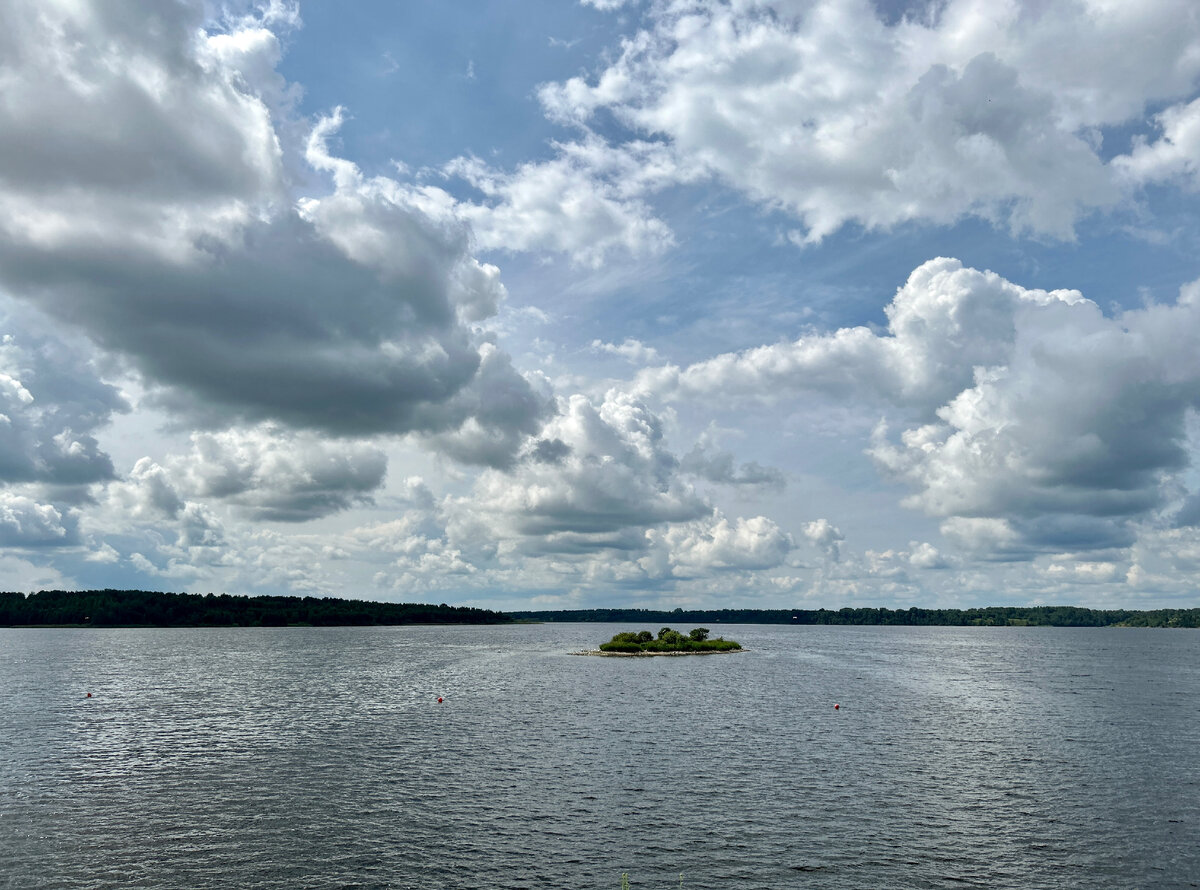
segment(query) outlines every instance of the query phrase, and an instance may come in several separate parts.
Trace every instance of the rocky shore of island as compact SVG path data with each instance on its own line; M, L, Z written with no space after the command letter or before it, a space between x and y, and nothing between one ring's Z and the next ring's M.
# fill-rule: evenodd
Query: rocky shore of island
M591 650L572 652L568 654L583 656L621 657L639 658L644 657L672 657L705 655L729 654L748 651L742 648L735 649L688 651L651 651L629 652Z

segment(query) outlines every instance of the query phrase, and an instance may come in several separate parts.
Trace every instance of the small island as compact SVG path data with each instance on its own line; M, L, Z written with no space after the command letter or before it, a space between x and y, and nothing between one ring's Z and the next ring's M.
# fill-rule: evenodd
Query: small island
M655 638L649 631L617 633L609 642L600 644L599 650L573 653L583 655L614 656L656 656L703 655L744 651L739 643L719 637L715 639L708 639L709 630L705 628L695 628L686 635L668 627L662 627Z

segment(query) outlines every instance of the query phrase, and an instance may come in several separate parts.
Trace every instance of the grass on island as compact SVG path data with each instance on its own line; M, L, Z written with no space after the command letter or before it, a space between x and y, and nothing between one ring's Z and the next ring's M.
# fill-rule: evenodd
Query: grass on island
M695 628L686 635L667 627L662 627L656 639L649 631L617 633L609 642L601 644L599 648L603 652L627 653L652 652L718 652L738 650L742 648L739 643L719 637L715 639L708 639L709 630L705 628Z

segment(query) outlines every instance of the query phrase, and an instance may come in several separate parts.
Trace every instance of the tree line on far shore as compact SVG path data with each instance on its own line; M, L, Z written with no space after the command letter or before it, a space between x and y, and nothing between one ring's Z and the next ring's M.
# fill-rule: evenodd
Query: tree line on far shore
M0 626L29 625L138 626L359 626L424 624L505 624L513 620L501 613L477 608L407 603L385 603L334 598L163 593L137 590L52 591L28 594L0 592Z
M1100 610L1071 606L1005 606L961 609L933 609L925 608L893 609L865 607L834 610L774 609L673 610L665 611L638 609L600 609L557 611L517 611L508 613L513 619L526 621L661 624L667 622L704 624L717 623L743 624L840 625L966 626L1147 627L1200 627L1200 609Z
M903 625L916 626L1200 627L1200 609L1100 610L1071 606L1011 606L956 609L846 607L838 610L766 609L674 610L612 609L501 612L469 607L408 603L386 603L340 598L167 593L135 590L50 591L32 593L0 592L0 626L29 625L134 626L338 626L432 624L503 624L515 621L566 622L603 622L647 625L684 624Z

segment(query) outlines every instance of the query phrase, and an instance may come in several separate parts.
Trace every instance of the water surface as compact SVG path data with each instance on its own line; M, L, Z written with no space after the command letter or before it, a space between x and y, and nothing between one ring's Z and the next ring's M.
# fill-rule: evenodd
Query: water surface
M1014 628L715 627L748 648L743 654L697 658L617 659L572 657L627 626L577 625L448 628L0 630L0 888L616 888L624 871L634 887L690 888L1037 887L1200 887L1200 632L1175 630Z

